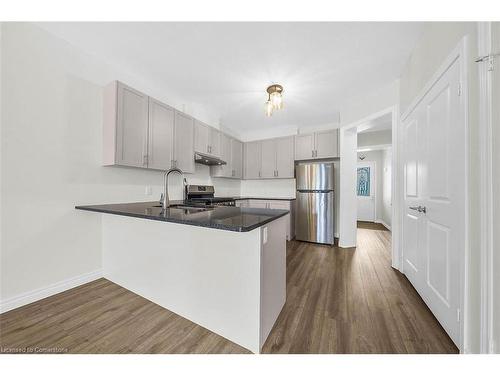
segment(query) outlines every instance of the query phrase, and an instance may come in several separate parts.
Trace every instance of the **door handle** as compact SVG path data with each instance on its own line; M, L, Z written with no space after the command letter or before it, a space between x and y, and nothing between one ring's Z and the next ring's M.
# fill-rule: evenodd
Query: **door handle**
M409 209L417 211L421 213L426 213L426 207L424 206L420 206L420 205L418 206L410 206Z

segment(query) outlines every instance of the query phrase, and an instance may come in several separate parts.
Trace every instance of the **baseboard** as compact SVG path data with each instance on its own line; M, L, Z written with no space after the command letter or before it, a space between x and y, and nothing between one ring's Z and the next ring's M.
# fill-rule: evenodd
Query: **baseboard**
M374 222L382 224L385 227L390 231L391 231L391 226L386 223L382 220L377 220Z
M41 288L0 301L0 314L14 309L37 301L89 282L93 281L102 277L102 270L100 269L52 284L46 287Z

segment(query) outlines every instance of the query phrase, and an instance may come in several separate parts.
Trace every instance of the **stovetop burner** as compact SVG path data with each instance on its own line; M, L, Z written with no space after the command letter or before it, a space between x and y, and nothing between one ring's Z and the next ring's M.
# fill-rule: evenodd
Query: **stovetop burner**
M235 202L233 198L218 197L214 197L215 190L213 186L205 185L186 185L186 202L190 204L206 205L219 206L235 206Z

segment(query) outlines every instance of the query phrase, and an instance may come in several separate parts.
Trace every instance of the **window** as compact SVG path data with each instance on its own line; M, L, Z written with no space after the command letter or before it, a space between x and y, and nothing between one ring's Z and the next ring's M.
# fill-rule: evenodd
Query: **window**
M371 176L370 171L370 167L358 167L357 170L357 195L360 196L370 196L370 178Z

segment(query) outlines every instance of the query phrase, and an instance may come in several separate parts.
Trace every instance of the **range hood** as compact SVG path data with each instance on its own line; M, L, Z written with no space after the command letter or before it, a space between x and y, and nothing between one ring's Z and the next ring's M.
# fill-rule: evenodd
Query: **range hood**
M201 164L207 165L210 166L223 165L227 164L226 162L219 158L211 155L208 155L197 152L195 152L195 162Z

